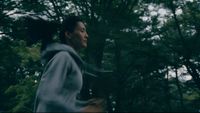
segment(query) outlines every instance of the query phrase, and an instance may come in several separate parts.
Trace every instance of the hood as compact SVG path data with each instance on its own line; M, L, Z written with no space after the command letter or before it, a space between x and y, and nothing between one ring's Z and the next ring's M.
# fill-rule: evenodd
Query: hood
M55 54L61 51L67 51L72 57L79 66L82 66L83 64L83 62L79 55L77 53L72 47L65 44L57 43L53 43L48 45L47 45L46 49L44 49L41 53L41 62L42 64L46 64Z

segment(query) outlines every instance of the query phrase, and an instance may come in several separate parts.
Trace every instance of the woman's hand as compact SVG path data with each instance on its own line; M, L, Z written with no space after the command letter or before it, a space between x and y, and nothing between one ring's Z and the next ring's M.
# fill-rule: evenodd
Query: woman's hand
M82 112L105 112L106 107L106 103L105 99L97 98L92 98L94 99L90 99L89 102L88 106L85 107Z

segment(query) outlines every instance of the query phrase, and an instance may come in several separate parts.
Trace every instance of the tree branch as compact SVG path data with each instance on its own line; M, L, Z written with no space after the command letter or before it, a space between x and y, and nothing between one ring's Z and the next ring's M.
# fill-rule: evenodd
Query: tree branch
M58 6L56 5L56 1L54 0L49 0L50 2L51 3L52 3L54 10L56 14L56 17L57 21L60 21L60 16L61 18L62 14L60 14Z
M180 38L184 46L185 45L186 46L184 37L181 31L180 24L177 18L176 11L175 13L176 9L173 3L173 0L170 0L171 8L173 15L173 17L175 21L175 25L177 25L175 27L177 28L179 35Z

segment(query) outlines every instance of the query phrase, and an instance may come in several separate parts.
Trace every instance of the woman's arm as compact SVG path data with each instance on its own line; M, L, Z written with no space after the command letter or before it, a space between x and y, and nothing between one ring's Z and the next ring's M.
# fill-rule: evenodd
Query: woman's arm
M48 64L47 64L40 82L40 84L38 88L36 103L36 112L44 112L59 111L63 111L68 112L75 111L75 109L72 102L71 104L69 101L70 100L65 100L69 97L66 97L71 93L63 87L66 85L67 74L69 73L71 66L72 63L71 63L73 59L71 57L67 52L59 52L50 60Z

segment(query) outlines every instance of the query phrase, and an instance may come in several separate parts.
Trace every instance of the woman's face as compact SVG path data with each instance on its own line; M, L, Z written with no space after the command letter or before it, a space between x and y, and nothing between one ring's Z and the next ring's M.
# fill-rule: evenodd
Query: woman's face
M74 32L70 33L70 41L72 46L76 49L86 48L87 47L87 43L88 35L86 29L86 28L83 22L77 22L77 24L74 30Z

